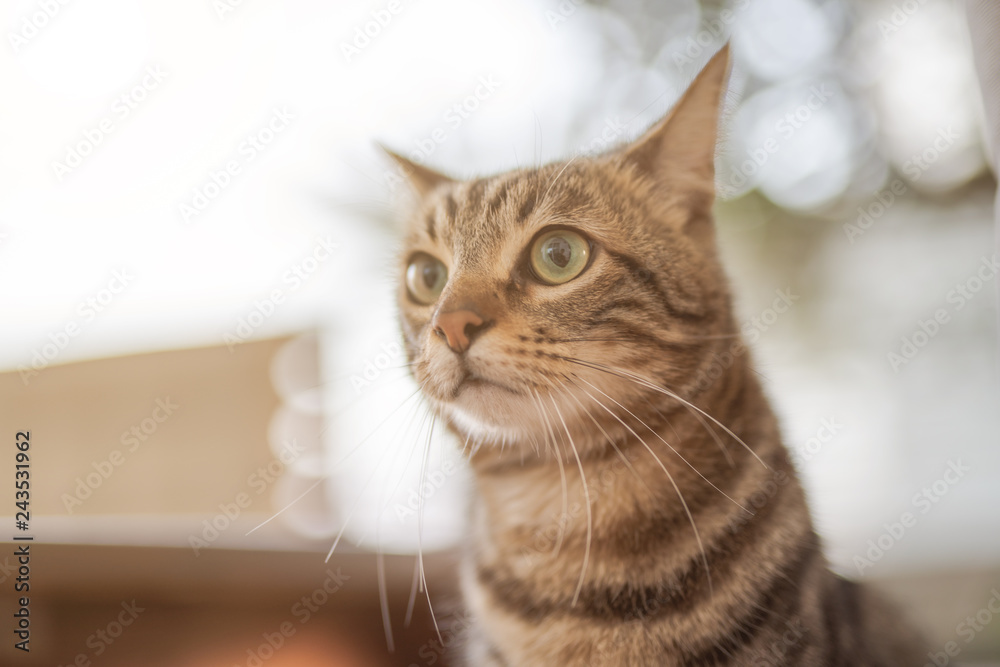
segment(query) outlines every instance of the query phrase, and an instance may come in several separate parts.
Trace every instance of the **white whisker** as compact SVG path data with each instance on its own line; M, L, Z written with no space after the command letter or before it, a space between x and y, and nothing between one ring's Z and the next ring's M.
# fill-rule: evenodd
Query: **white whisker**
M557 540L553 552L553 557L558 556L564 538L565 524L564 517L567 517L568 507L568 490L565 471L561 456L557 449L555 442L555 434L541 400L537 391L533 387L532 390L536 405L545 424L547 432L547 443L551 441L552 447L552 455L558 466L561 481L562 493L562 512L559 519L559 531L557 535Z
M752 515L753 513L716 486L716 485L707 478L655 430L618 401L595 386L594 389L599 392L608 399L614 403L641 424L655 436L702 479L726 498L745 511Z
M669 390L654 383L653 381L625 370L607 366L594 362L590 362L561 356L566 361L608 373L626 379L630 379L637 383L664 394L676 400L684 405L689 409L698 412L721 428L756 458L765 469L770 469L764 461L759 457L755 451L730 429L714 417L697 406Z
M592 539L593 525L591 502L583 466L568 427L555 400L554 396L550 394L550 399L563 427L568 439L580 473L582 486L586 504L587 524L586 546L579 580L571 606L576 604L583 586L588 565Z
M426 597L429 610L438 640L443 645L443 640L431 600L426 578L422 548L423 515L424 499L421 492L418 496L418 565L420 576L420 585ZM436 416L432 416L431 423L426 442L419 480L421 486L426 474L426 469L436 421Z
M394 652L394 641L391 629L391 621L388 604L384 562L384 554L377 552L376 559L378 585L384 631L386 638L388 650L390 653Z
M620 423L643 445L666 475L681 503L684 511L692 527L699 549L706 572L710 592L712 589L712 582L707 557L702 540L689 507L673 477L660 459L644 440L616 414L595 397L584 390L593 401L605 410ZM595 386L584 378L577 376L577 378L599 391Z
M266 519L247 532L247 536L269 523L290 508L318 486L330 478L331 473L328 472L320 477L304 492ZM419 387L405 399L346 455L333 464L332 468L335 469L353 454L372 436L384 425L393 414L420 392ZM329 426L326 426L318 435L323 435Z
M557 173L548 186L540 201L542 205L538 207L536 215L540 215L544 214L547 201L548 195L551 190L569 166L581 156L577 155L566 162L562 169Z
M626 467L640 483L644 486L652 493L645 481L638 473L607 431L596 419L585 405L571 392L568 391L565 393L575 400L585 414L601 432L604 436L608 443L615 451ZM568 375L563 377L567 382L575 387L579 388Z
M414 569L411 582L411 588L408 600L404 621L404 628L408 628L412 620L418 590L419 572L419 563L418 559L414 559Z

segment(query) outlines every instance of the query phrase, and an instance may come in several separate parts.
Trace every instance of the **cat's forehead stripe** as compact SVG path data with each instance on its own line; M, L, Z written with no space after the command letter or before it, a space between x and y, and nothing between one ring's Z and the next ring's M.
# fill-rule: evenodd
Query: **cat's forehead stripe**
M437 241L437 236L435 227L436 219L436 211L431 211L426 217L426 230L427 234L432 241Z
M539 226L541 222L537 215L550 213L552 208L561 209L571 217L575 210L584 207L591 197L572 182L571 174L563 170L562 178L552 182L558 171L545 168L516 171L493 177L458 183L440 193L424 219L423 232L432 243L442 243L467 261L478 263L492 260L501 247L511 239L510 233L513 229Z
M534 211L537 204L539 195L537 187L533 187L534 192L525 193L516 220L522 225L526 224L528 219Z
M486 188L487 179L477 179L469 184L466 191L466 205L469 209L474 211L482 208L482 203Z
M489 195L489 201L486 208L487 214L491 218L496 216L505 202L512 182L517 176L500 180L491 188Z

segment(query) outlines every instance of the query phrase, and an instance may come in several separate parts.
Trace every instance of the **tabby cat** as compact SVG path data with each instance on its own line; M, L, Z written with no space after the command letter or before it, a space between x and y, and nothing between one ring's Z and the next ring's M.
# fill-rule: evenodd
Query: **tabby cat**
M476 481L469 539L461 573L464 601L476 619L465 649L465 663L481 666L648 665L922 665L922 641L876 595L829 572L805 500L773 415L739 340L728 285L717 256L712 215L717 121L729 66L728 47L711 60L670 113L635 142L609 153L467 181L456 181L395 155L419 195L406 236L399 293L401 323L413 374L438 417L465 443Z

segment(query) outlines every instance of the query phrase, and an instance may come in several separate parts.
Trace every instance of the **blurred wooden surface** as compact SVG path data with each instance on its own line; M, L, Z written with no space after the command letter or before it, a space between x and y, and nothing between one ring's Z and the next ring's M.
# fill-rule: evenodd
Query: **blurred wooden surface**
M32 514L67 516L139 514L215 513L219 503L228 502L245 489L248 476L274 458L267 441L268 425L280 401L269 379L273 357L290 338L247 342L230 350L226 345L108 358L47 367L24 383L21 372L0 373L0 424L11 439L15 430L31 430ZM13 498L12 475L0 475L0 498Z
M436 637L423 593L418 594L410 627L403 629L415 558L408 556L385 556L387 589L396 651L388 652L378 592L376 562L374 554L336 555L326 564L323 553L267 552L211 550L195 557L190 549L76 546L36 544L32 546L31 654L14 651L11 641L0 642L0 665L71 665L81 655L93 665L108 667L206 667L265 664L271 667L418 665L444 664L444 653ZM454 605L454 556L429 554L424 561L436 614L447 642L454 643L456 634L447 629L464 618ZM0 614L9 619L15 608L10 577L0 583ZM130 624L117 628L121 615Z

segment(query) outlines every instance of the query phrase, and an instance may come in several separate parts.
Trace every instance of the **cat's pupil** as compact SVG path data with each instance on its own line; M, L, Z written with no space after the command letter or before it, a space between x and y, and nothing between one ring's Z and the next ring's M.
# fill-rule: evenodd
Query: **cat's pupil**
M428 264L423 267L422 276L425 286L429 289L433 289L437 283L439 278L439 270L437 266L433 264Z
M556 237L548 242L545 253L550 261L561 268L565 268L570 262L572 251L570 244L563 237Z

